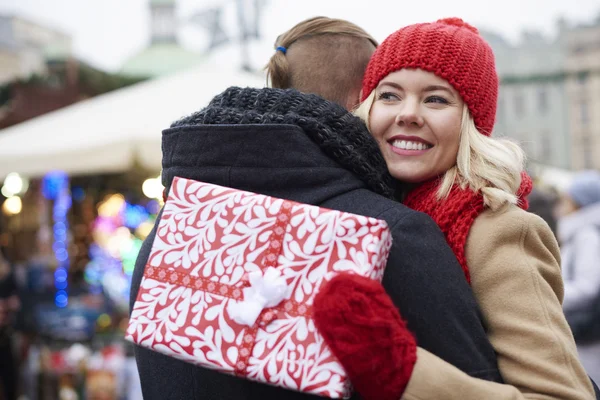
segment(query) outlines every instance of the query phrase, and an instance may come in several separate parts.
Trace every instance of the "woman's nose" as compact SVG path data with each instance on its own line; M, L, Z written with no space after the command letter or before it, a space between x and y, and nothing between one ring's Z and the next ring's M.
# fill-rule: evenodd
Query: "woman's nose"
M406 126L412 125L421 127L423 123L423 119L421 115L420 106L419 102L415 99L406 99L402 103L395 120L396 124Z

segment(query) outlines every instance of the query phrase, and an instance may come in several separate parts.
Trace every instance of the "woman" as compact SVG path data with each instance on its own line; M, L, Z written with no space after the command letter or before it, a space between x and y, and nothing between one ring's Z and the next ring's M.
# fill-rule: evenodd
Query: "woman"
M590 376L596 380L600 379L600 173L596 171L582 171L574 176L573 180L561 198L558 208L558 238L561 245L562 267L563 278L565 282L565 296L563 308L576 340L580 357Z
M492 50L473 27L456 18L429 23L410 25L392 34L379 46L369 62L363 82L363 102L356 112L367 124L371 133L378 142L392 176L405 184L397 196L409 207L429 214L440 227L459 261L480 305L490 341L497 352L499 368L506 384L486 383L455 373L450 365L438 362L428 388L411 386L411 352L404 343L394 366L387 365L385 373L393 377L394 394L398 399L404 392L404 398L509 399L593 399L592 385L578 359L574 341L562 311L563 284L561 279L558 246L550 229L540 218L521 209L527 203L521 198L531 190L531 182L523 172L524 154L517 145L507 140L489 138L494 124L498 91L498 82ZM365 325L363 309L384 308L383 299L371 305L367 295L360 307L348 303L337 288L345 278L340 277L322 290L315 302L315 322L335 354L341 360L359 391L364 390L371 375L381 367L357 370L350 360L352 353L361 350L348 344L361 340L370 341ZM346 285L346 291L370 291L369 283ZM374 389L365 398L382 398ZM393 329L400 331L407 328L400 323ZM352 322L354 318L363 318L362 325ZM386 398L394 398L385 387ZM391 346L389 353L393 354L397 346Z

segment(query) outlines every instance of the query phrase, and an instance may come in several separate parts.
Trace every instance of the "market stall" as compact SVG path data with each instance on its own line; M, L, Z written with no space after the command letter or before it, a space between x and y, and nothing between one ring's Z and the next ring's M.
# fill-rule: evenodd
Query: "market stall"
M262 76L238 70L231 66L207 62L189 71L144 82L80 102L73 105L0 131L0 179L13 172L30 177L40 177L51 170L61 170L71 175L123 171L130 169L137 161L142 167L158 171L161 165L161 131L169 126L171 122L205 106L212 97L232 85L262 87L265 81Z
M229 86L263 86L263 77L207 62L189 71L148 81L90 99L0 131L0 245L6 249L13 265L21 294L22 308L16 327L20 333L19 348L26 363L21 368L29 399L100 399L141 398L128 392L140 390L131 356L131 345L123 342L123 333L127 323L130 279L141 243L148 234L162 204L162 186L159 178L161 163L161 131L173 121L206 105L212 96Z

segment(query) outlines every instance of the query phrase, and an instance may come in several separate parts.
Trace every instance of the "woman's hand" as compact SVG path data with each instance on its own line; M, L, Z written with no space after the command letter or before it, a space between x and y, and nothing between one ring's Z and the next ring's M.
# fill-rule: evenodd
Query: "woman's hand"
M365 277L345 273L337 276L322 286L314 301L313 316L317 328L334 354L345 369L356 391L366 400L398 400L402 395L411 376L416 359L416 340L407 328L405 322L380 283Z

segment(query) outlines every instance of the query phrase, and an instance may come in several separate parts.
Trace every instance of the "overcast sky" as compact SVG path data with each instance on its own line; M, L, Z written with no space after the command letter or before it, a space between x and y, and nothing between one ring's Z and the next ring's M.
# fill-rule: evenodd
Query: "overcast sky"
M266 57L276 36L301 20L317 15L348 19L362 26L379 40L400 27L411 23L430 21L444 17L457 16L478 27L498 32L514 42L524 29L539 30L550 36L554 34L557 19L562 16L572 23L586 23L592 21L600 12L600 0L505 0L497 1L475 0L426 0L404 1L376 0L267 0L262 20L262 33L264 41L252 46L260 49L260 58ZM127 59L143 49L149 39L149 23L148 0L0 0L0 13L18 15L63 31L72 35L74 52L80 58L94 65L108 70L117 71ZM204 33L187 21L190 15L222 2L233 13L234 0L178 0L179 34L183 46L200 49L206 44ZM228 19L226 28L232 35L236 25L234 16Z

